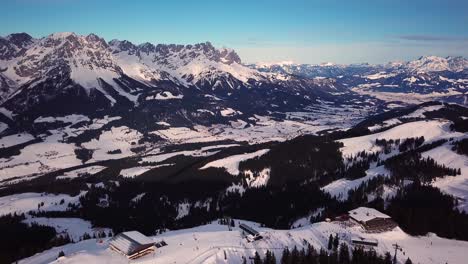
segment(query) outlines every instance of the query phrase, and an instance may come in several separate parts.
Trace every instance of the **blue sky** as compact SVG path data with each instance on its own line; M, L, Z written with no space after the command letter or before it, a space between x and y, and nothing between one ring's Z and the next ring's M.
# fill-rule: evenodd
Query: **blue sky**
M140 0L128 1L106 0L7 0L2 3L2 22L0 26L0 35L6 35L13 32L26 32L36 37L42 37L53 32L72 31L81 34L95 33L109 40L114 38L130 40L135 43L149 42L156 43L176 43L185 44L209 41L216 45L234 48L245 62L268 62L289 60L302 63L318 63L328 61L343 63L365 62L380 63L392 60L408 60L424 55L460 55L468 57L468 1L464 0L409 0L403 1L365 0L359 1L345 0L341 1L287 0L238 0L234 1L210 0Z

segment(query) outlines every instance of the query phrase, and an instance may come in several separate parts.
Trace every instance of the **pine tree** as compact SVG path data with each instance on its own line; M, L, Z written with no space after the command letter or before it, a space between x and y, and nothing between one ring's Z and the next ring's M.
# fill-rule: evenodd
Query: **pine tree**
M286 264L290 263L290 252L288 248L286 247L283 251L282 257L281 260L281 264Z
M328 256L326 251L322 249L321 249L319 253L319 262L320 264L327 263L328 263Z
M388 252L386 252L384 259L384 264L392 264L392 257L390 253Z
M272 252L268 250L267 250L264 261L262 262L265 264L276 264L276 260L273 252Z
M299 252L296 246L295 246L291 252L290 264L291 263L299 263Z
M306 256L305 263L312 264L317 264L317 253L313 246L309 245Z
M277 263L275 254L273 253L275 252L271 252L271 263L269 264L276 264Z
M262 264L262 260L260 256L256 250L254 258L254 264Z
M412 264L412 262L410 258L407 258L406 262L405 260L405 264Z
M343 243L340 245L339 254L339 260L341 264L349 264L350 262L349 248L348 248L347 244Z
M334 250L328 257L328 264L337 264L339 263L338 259L338 255L337 250Z
M331 250L333 245L333 238L332 234L330 234L328 242L328 250Z
M336 251L338 250L339 243L339 239L338 234L336 234L334 239L333 242L333 250Z

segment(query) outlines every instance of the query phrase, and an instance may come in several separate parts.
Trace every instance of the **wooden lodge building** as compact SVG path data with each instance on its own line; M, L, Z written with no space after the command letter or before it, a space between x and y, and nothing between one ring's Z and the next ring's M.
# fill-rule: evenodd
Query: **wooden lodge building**
M155 250L155 244L153 240L149 238L137 231L130 231L117 234L109 241L109 247L113 250L125 256L129 259L135 259L154 252Z
M363 226L367 232L375 233L389 231L395 228L397 225L391 218L391 217L378 211L378 210L371 208L364 207L360 207L353 210L349 211L349 217L356 222Z

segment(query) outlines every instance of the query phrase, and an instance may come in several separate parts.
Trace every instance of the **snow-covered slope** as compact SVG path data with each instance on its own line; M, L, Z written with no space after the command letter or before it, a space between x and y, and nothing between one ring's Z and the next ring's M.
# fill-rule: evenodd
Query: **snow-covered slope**
M168 232L151 238L156 242L163 240L169 245L158 249L154 254L147 255L133 262L138 263L203 263L207 264L228 263L242 263L242 258L250 259L257 252L263 257L267 250L274 252L278 262L285 247L301 249L310 245L317 249L326 248L330 234L337 234L342 242L351 244L351 238L360 237L378 240L378 246L375 250L380 254L393 251L392 245L396 243L402 247L402 251L396 257L401 264L409 257L415 263L423 263L427 264L444 263L460 264L464 263L464 255L468 242L444 239L433 235L418 237L409 236L399 228L387 232L372 234L367 233L358 225L350 223L345 225L341 222L322 222L291 230L277 230L259 227L258 224L246 221L236 220L236 227L240 223L247 223L260 231L264 239L250 243L245 238L239 228L235 227L232 231L228 230L227 226L214 223L189 229ZM125 257L109 249L107 241L93 239L52 249L20 261L21 264L64 263L129 263ZM57 259L58 254L61 250L65 253L65 257Z
M419 137L423 136L426 142L431 142L440 139L448 139L452 137L458 137L463 136L463 133L455 132L451 131L449 127L451 122L445 121L432 120L428 121L417 121L403 124L382 132L365 136L340 140L345 145L341 150L344 156L349 156L354 155L359 151L373 152L381 150L381 147L375 144L376 139L383 139L390 140Z
M451 195L458 200L458 208L468 213L468 174L467 170L468 160L466 156L458 153L453 149L455 142L466 138L466 133L455 131L451 126L454 122L441 118L428 119L427 116L436 111L447 111L447 106L441 105L428 105L414 108L412 112L395 117L390 117L377 124L368 127L370 131L377 129L383 129L384 131L358 137L352 137L339 140L344 146L340 149L344 157L356 157L360 152L373 153L377 153L381 161L385 160L400 153L399 148L393 148L387 153L384 152L384 147L376 143L376 140L403 140L409 138L415 138L424 137L424 144L428 145L434 142L442 142L442 145L430 149L421 153L422 158L430 157L438 163L450 168L460 169L460 175L437 178L431 182L432 186L439 188L443 192ZM334 181L322 187L322 190L341 200L346 200L348 197L348 191L356 189L361 185L378 176L390 177L391 173L386 169L384 165L372 162L364 177L357 179L347 179L345 178ZM413 119L422 119L424 120L408 122Z

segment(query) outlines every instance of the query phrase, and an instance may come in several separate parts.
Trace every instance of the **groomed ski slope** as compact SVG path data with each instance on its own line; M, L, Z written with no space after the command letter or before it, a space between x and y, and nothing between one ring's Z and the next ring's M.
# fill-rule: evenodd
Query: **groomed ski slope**
M107 240L99 240L93 239L52 249L23 260L18 263L25 264L60 263L74 264L81 263L93 264L98 263L188 263L242 263L242 257L251 258L257 250L262 255L268 250L273 251L278 261L284 247L295 247L302 248L309 243L317 249L327 247L329 234L339 234L340 241L349 243L351 237L358 236L377 239L379 244L376 250L382 254L388 251L392 252L392 244L397 243L404 249L397 254L400 264L410 257L414 263L437 264L443 263L458 264L466 263L465 253L468 246L468 242L444 239L432 234L421 237L411 237L397 227L392 231L376 234L365 234L359 225L345 225L341 222L322 222L290 230L276 230L258 227L257 223L235 220L237 226L241 221L254 227L262 233L264 239L249 244L237 227L230 232L226 226L214 223L189 229L168 232L151 238L156 242L163 240L167 242L168 246L158 249L155 253L130 262L123 256L113 251L108 248ZM66 256L56 260L58 253L63 250Z

